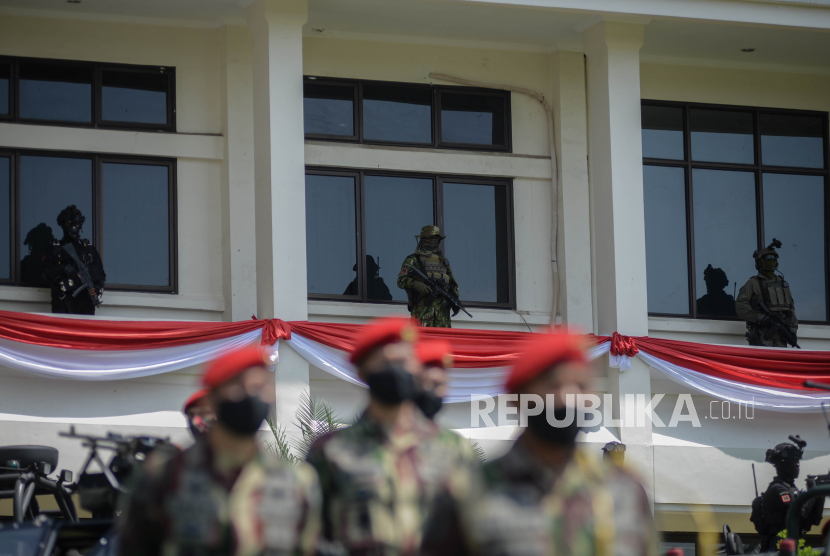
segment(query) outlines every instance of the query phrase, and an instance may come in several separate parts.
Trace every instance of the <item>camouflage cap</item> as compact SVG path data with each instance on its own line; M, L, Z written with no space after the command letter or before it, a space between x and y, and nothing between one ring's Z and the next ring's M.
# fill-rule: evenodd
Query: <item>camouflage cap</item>
M434 225L428 225L423 227L420 234L415 236L417 238L430 237L438 235L443 240L446 236L441 235L439 227Z

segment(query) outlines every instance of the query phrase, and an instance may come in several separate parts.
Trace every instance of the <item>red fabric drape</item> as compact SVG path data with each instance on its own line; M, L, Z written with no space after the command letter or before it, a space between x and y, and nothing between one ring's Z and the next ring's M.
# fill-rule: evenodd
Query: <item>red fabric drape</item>
M136 321L110 321L94 319L65 318L4 311L0 311L0 338L25 343L70 349L97 350L127 350L172 347L232 337L266 327L263 336L264 343L272 343L278 339L290 335L290 330L284 322L276 320L252 320L236 322Z
M451 343L455 367L464 368L483 368L504 367L512 364L520 350L522 343L530 338L531 332L512 332L489 330L452 329L434 328L419 328L419 334L424 338L445 340ZM354 345L357 334L364 325L308 322L293 321L288 323L293 332L314 341L339 350L350 351Z
M272 344L279 339L290 339L292 332L335 349L350 351L363 324L314 323L305 321L285 322L278 319L245 321L229 323L166 321L110 321L94 319L74 319L4 311L0 311L0 339L67 349L92 350L128 350L172 347L226 338L263 328L263 343ZM801 390L804 379L830 383L830 351L778 350L703 344L644 337L628 337L617 334L612 337L591 337L597 343L612 342L611 353L633 356L640 350L676 365L712 376L749 384ZM510 366L532 333L480 330L420 328L422 337L447 340L451 344L456 367L473 369Z

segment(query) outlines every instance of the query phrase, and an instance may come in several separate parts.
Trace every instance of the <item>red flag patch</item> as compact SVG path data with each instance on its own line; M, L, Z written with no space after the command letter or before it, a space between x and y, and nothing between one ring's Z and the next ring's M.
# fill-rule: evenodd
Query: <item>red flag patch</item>
M408 273L408 268L404 266L401 270L400 275L403 275Z
M781 496L783 502L788 503L791 501L791 498L789 494L785 494Z

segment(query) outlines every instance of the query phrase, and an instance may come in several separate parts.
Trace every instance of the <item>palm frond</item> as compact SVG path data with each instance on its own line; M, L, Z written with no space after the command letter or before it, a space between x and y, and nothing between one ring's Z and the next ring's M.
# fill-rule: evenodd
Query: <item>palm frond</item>
M308 392L303 391L300 396L298 409L295 414L295 421L293 425L299 429L300 435L289 439L286 434L286 428L275 421L269 419L268 423L275 441L267 444L270 450L280 458L293 464L306 458L313 443L322 436L343 427L333 408L324 400L311 397Z
M293 465L299 460L291 451L284 427L280 427L273 418L268 418L267 422L274 438L273 442L266 441L266 447L277 457Z
M481 464L486 463L486 454L483 448L475 441L471 446L473 451Z

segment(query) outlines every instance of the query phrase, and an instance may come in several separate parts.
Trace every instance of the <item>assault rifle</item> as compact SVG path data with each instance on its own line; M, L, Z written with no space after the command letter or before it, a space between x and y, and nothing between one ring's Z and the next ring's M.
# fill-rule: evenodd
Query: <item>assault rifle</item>
M449 286L443 281L431 278L412 265L408 270L413 273L430 287L433 296L440 297L450 306L453 311L453 316L457 315L461 310L471 318L473 318L471 314L464 308L459 299L449 290Z
M83 283L72 293L73 297L77 297L82 291L86 291L91 288L95 288L94 284L89 273L87 265L81 260L71 242L67 242L63 247L64 251L72 258L75 263L79 277L80 277ZM91 298L96 307L100 307L101 303L99 295L90 295Z
M770 320L772 328L778 331L786 342L794 347L801 349L797 341L797 336L792 332L787 324L781 320L779 316L772 312L762 299L756 296L750 303L753 309L763 312Z

